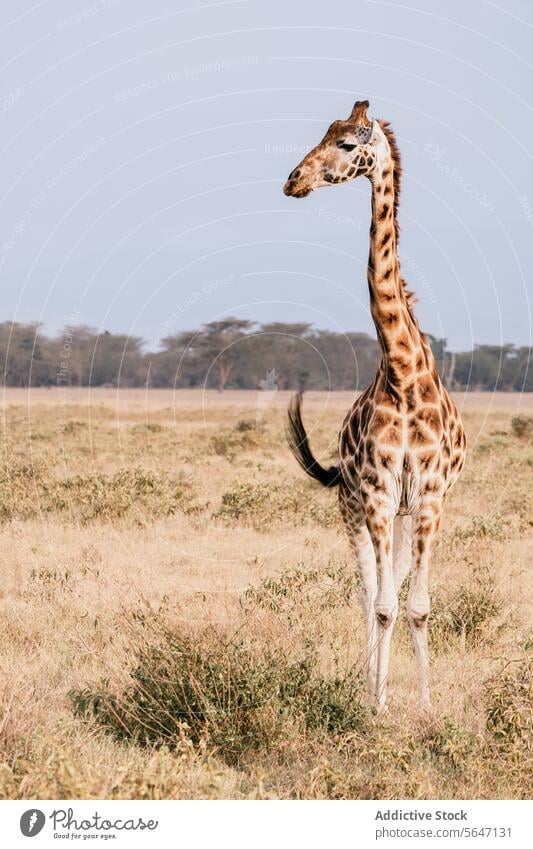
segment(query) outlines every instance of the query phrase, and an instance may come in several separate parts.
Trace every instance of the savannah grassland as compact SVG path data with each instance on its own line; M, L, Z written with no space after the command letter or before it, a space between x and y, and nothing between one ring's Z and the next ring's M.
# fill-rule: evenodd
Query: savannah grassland
M433 563L431 637L434 715L420 715L416 703L416 674L403 606L392 643L389 714L378 719L366 705L360 674L364 631L357 598L357 579L337 513L336 496L304 478L284 442L285 392L270 399L260 393L115 390L5 390L3 397L3 461L0 479L3 563L0 580L0 794L4 798L476 798L524 797L531 785L531 610L533 406L532 396L473 394L459 399L470 440L467 467L448 504ZM313 445L323 462L334 458L336 434L351 399L349 393L308 393L303 409Z

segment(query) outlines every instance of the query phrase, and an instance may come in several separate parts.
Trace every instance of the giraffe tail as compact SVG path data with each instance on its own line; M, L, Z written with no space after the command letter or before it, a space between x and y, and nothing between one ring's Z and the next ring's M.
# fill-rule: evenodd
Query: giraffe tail
M339 485L342 480L340 469L336 466L325 468L317 461L311 450L301 414L302 404L302 393L300 392L292 398L288 410L288 421L286 431L288 444L296 460L306 473L326 487L334 487Z

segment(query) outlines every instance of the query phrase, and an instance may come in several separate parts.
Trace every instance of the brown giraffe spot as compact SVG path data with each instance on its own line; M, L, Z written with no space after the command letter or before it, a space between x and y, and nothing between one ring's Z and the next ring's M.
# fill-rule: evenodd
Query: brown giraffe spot
M386 218L390 208L388 204L384 204L384 205L381 210L379 216L379 220L382 221Z
M416 359L416 367L419 372L422 369L423 365L423 357L419 354Z
M376 466L375 457L375 446L373 440L367 440L365 444L366 454L366 459L369 465L374 468Z
M390 186L385 186L384 191L384 195L387 195L391 193L391 189Z
M402 434L400 429L393 426L391 426L383 433L383 437L386 443L391 446L400 446L402 443Z
M406 396L407 408L409 412L415 409L416 403L416 399L415 395L414 384L411 384L406 390Z
M384 323L388 325L390 327L394 326L399 320L399 316L398 312L389 312L384 318Z
M430 378L421 378L417 383L419 398L420 396L421 401L428 403L436 403L438 396L435 384Z
M387 259L390 253L390 249L388 248L383 252L383 256L386 260Z
M371 422L372 431L377 432L381 431L384 427L392 423L393 420L390 414L379 409L374 413Z
M417 420L427 426L435 432L439 432L442 428L442 424L439 412L436 408L426 408L419 411L416 417Z
M383 467L389 469L393 464L394 460L392 456L393 455L380 453L379 458L381 463Z
M425 430L421 428L416 420L413 420L409 425L409 439L412 444L416 446L424 445L430 441Z
M408 352L412 350L411 340L405 335L401 335L395 340L397 346L404 350Z
M434 453L422 453L418 455L418 461L419 467L425 470L429 469L430 466L434 463L435 457Z
M372 412L371 404L367 403L362 406L361 410L360 429L361 431L365 432L367 429L369 418Z
M351 452L354 452L356 448L356 439L354 438L354 434L349 426L346 426L342 432L341 438L343 443L347 445Z
M389 232L386 232L382 239L380 247L384 248L391 237L391 231L387 231Z
M390 358L390 362L393 369L396 369L405 375L409 374L412 369L412 365L411 360L407 359L398 356L394 356Z
M364 473L361 477L362 481L366 483L376 492L385 492L386 490L385 486L374 472L369 471Z

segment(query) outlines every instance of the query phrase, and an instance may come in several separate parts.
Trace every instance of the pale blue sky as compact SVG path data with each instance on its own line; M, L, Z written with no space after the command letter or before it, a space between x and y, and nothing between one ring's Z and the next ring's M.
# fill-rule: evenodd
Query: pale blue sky
M465 349L476 343L530 343L531 317L527 294L533 261L532 66L533 6L524 0L427 2L282 0L229 2L142 0L3 0L1 22L1 245L2 319L41 320L52 333L70 320L142 336L152 345L161 337L228 314L260 320L305 320L327 329L372 331L365 277L370 206L367 181L321 190L300 201L282 196L282 184L303 153L320 139L331 120L348 115L355 99L369 98L371 115L390 119L401 147L405 174L401 211L403 272L419 296L418 314L425 330L448 338L452 348Z

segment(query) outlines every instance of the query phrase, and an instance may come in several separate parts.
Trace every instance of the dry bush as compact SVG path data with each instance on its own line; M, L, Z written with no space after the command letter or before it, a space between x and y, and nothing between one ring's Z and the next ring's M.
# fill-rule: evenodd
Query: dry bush
M511 427L514 435L521 439L528 439L533 437L533 417L522 415L511 418Z
M338 564L333 562L320 569L298 568L286 570L278 578L265 578L261 583L246 590L242 598L243 605L248 609L261 608L292 619L322 612L328 609L336 609L351 603L354 595L360 586L360 580L356 571L345 563Z
M503 627L498 621L503 609L503 600L498 590L492 573L485 571L476 574L471 585L461 585L451 592L445 594L440 590L432 593L429 635L432 647L441 650L447 650L451 641L460 639L465 646L472 649L479 645L482 640L486 642L494 638L496 631Z
M533 740L533 662L531 656L526 656L523 660L512 662L490 678L485 687L485 709L487 730L501 748L518 753L531 759Z
M183 479L170 477L141 468L123 469L111 475L101 474L79 475L63 479L53 477L50 466L41 461L33 464L11 462L5 466L0 476L0 517L5 521L15 519L28 519L48 514L54 514L82 523L99 520L108 521L121 519L131 515L143 521L167 516L179 511L190 512L195 509L191 485Z
M266 432L262 424L252 419L242 419L232 428L221 428L209 438L209 446L214 454L224 457L230 461L234 461L242 452L251 451L260 447L265 447L268 443Z
M78 717L91 717L114 737L140 745L173 747L188 738L196 746L204 745L230 764L237 763L244 755L276 748L286 737L319 730L335 735L362 728L366 714L362 701L363 685L359 673L354 669L326 678L319 669L317 652L308 645L295 657L288 657L283 647L266 646L240 636L232 638L216 629L193 634L165 630L157 635L157 642L146 636L137 652L137 662L131 673L132 684L117 695L105 687L71 691L71 697Z
M339 511L335 500L330 498L325 503L316 490L310 489L307 482L296 483L286 481L277 483L240 483L223 493L221 505L213 516L228 522L248 523L255 528L268 530L274 522L289 521L294 524L313 522L324 527L330 527L340 522Z

